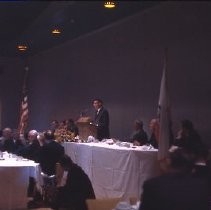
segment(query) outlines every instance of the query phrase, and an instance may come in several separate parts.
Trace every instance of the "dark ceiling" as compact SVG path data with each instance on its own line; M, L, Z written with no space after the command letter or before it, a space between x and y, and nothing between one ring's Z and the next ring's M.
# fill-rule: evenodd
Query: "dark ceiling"
M24 53L22 53L17 50L17 44L26 44L28 47L28 51L23 54L26 55L32 55L60 44L68 40L72 40L91 32L99 29L119 20L156 5L160 2L152 1L116 1L116 9L104 9L104 1L31 1L27 1L8 1L0 2L0 23L1 27L0 34L0 56L18 56ZM59 27L63 33L58 36L50 34L53 27Z

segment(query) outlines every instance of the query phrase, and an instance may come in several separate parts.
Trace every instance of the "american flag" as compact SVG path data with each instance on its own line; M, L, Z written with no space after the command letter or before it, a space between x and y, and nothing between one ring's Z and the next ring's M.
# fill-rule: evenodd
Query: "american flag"
M22 96L21 102L20 113L19 129L19 133L22 134L24 134L24 132L27 126L28 122L28 112L29 114L28 105L28 98L26 90L26 82L28 71L28 67L26 67L25 70L24 80Z

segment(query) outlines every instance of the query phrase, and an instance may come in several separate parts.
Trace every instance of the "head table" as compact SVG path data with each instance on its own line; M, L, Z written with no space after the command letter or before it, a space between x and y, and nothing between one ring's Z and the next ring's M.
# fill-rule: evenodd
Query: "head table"
M115 144L109 144L105 142L93 143L95 142L87 143L81 143L65 142L64 145L66 154L68 154L75 163L82 167L89 177L91 181L97 198L121 197L126 200L133 196L140 198L142 191L143 182L149 178L157 175L159 171L158 167L157 156L157 150L144 146L134 147L128 143L124 146Z
M29 160L20 158L13 155L8 155L10 156L5 156L0 158L0 209L5 210L23 209L24 207L26 210L27 204L27 190L29 182L29 177L33 177L37 180L39 181L40 177L40 169L39 164Z

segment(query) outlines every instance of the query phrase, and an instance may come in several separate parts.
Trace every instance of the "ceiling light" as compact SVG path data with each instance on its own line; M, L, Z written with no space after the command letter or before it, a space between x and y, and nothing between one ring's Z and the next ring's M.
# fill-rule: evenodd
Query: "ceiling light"
M25 51L29 48L25 45L18 45L17 48L19 51Z
M61 34L61 33L60 29L56 28L54 29L53 29L51 33L56 35Z
M115 8L115 6L116 6L114 1L105 1L104 6L106 8Z

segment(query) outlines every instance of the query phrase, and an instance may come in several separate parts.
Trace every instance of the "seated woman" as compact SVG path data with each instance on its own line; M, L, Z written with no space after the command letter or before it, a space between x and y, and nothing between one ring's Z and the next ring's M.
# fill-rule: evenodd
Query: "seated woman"
M143 129L143 122L139 120L135 120L134 125L134 131L131 136L130 141L136 146L141 146L147 143L148 139L148 137L146 133Z
M66 183L63 183L63 186L59 186L57 194L52 206L53 209L65 208L77 210L87 210L86 202L86 199L95 199L95 194L90 180L86 173L77 164L73 163L70 157L66 155L64 155L59 162L64 171L67 171Z
M195 129L193 123L189 120L182 120L181 123L181 128L178 132L177 136L175 140L174 145L179 147L189 149L195 152L203 145L201 139L200 135L198 133Z
M73 119L70 119L66 120L66 122L67 130L73 133L74 138L75 137L79 135L79 131L78 128L75 123Z

